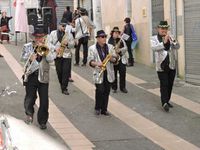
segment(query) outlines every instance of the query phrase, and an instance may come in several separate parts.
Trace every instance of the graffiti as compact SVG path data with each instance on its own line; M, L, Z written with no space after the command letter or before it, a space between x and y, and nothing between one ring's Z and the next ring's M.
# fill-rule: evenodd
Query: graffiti
M14 86L18 84L17 82L15 83L11 86L5 86L5 88L3 88L0 92L0 97L3 97L9 95L7 96L12 95L17 93L17 91L12 89Z

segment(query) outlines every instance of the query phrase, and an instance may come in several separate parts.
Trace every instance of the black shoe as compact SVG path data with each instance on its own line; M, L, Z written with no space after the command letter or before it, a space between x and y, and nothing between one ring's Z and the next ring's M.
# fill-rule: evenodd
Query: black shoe
M125 88L120 90L122 91L120 92L124 93L128 93L127 89Z
M75 81L71 78L69 78L69 82L73 82Z
M102 111L101 114L106 116L110 116L111 114L107 111Z
M4 56L0 54L0 57L2 57Z
M69 94L68 90L63 90L62 93L66 95L70 95Z
M74 66L79 66L79 64L77 63L75 63Z
M134 66L134 64L132 63L128 63L127 66L128 67Z
M26 124L32 124L33 122L33 117L29 115L27 115L25 120L24 120Z
M173 105L172 104L168 102L169 103L167 103L170 108L173 108Z
M83 67L87 65L84 63L81 65Z
M117 90L113 90L113 93L117 93Z
M162 107L163 107L163 109L167 112L169 112L169 107L167 103L164 103Z
M40 124L40 129L44 130L47 129L47 125L45 124Z
M95 115L99 116L101 114L100 110L95 110Z

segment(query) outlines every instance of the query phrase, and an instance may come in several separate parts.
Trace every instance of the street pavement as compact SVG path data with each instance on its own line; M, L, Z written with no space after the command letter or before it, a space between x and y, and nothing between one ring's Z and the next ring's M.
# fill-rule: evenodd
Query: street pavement
M176 78L173 91L172 102L174 106L169 113L164 112L161 107L159 93L159 83L155 69L135 62L135 67L127 67L127 85L128 93L126 94L119 92L115 93L111 93L109 104L109 111L113 114L109 117L101 116L97 118L94 114L94 88L92 80L92 70L89 66L83 67L73 67L72 77L75 82L69 84L69 89L70 95L68 96L61 94L60 88L56 74L54 64L51 65L49 94L50 100L50 117L47 130L38 132L43 132L51 138L61 145L67 147L63 149L78 149L82 150L86 149L105 150L159 150L163 149L178 150L200 149L200 87L189 84L180 79ZM20 80L19 68L23 66L20 61L20 56L22 49L22 43L18 43L18 47L13 43L9 44L0 45L0 53L6 57L0 59L0 104L0 110L1 114L5 114L13 117L21 121L25 118L23 103L25 92ZM36 119L37 115L34 115L34 123L29 128L38 127ZM62 127L56 121L62 115L62 121L65 120ZM11 63L12 59L16 59L16 63ZM17 63L20 64L18 68ZM52 149L48 147L47 149Z

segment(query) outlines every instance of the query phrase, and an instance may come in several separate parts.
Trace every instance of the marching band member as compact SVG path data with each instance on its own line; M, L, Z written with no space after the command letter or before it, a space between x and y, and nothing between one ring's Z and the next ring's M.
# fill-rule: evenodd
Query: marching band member
M106 38L107 36L103 30L98 30L97 33L96 37L97 39L97 43L89 47L88 59L89 65L93 68L94 68L93 78L95 83L96 88L95 95L95 114L98 115L102 114L108 116L110 115L108 111L107 110L108 102L110 91L110 87L115 78L114 74L114 70L113 63L116 63L117 61L117 57L112 45L108 44L106 44ZM105 71L102 74L102 76L100 76L100 72L103 66L105 67ZM112 56L106 61L104 60L108 58L107 56ZM107 64L103 64L103 62L107 62Z
M58 54L55 60L56 71L61 88L62 93L66 95L69 95L68 89L68 85L71 69L71 60L72 56L71 49L73 48L74 44L74 40L72 34L70 34L67 32L65 32L66 24L67 23L60 23L58 30L56 30L52 31L50 35L49 40L48 47L49 45L50 50L57 51L58 51L59 55Z
M168 30L169 26L167 22L168 21L160 21L160 23L158 26L158 34L152 37L151 40L151 47L154 52L155 50L156 69L160 83L161 102L162 104L163 109L167 112L170 110L168 109L173 107L173 105L169 103L173 86L175 76L176 72L176 59L175 54L176 50L180 48L180 46L178 42L173 41L171 37L168 33Z
M56 56L56 52L52 52L47 49L45 50L46 55L42 55L42 56L37 52L37 48L38 48L43 45L44 45L44 37L45 35L42 29L38 28L36 28L33 35L35 37L34 42L34 44L31 42L24 45L24 50L25 52L29 52L29 54L22 53L21 60L23 60L27 62L26 64L31 63L27 66L25 66L25 71L24 75L26 76L28 73L27 82L25 79L25 87L26 93L24 101L24 105L26 116L27 116L25 122L30 125L33 121L34 109L34 105L37 97L37 93L38 91L40 102L39 109L37 115L37 119L41 129L45 129L47 128L46 124L48 120L49 115L48 111L49 105L48 95L49 79L49 73L50 67L49 63L54 61L52 60L54 60Z
M119 49L119 53L120 59L118 64L114 65L115 76L115 80L112 85L113 92L116 93L117 91L117 86L118 82L117 77L118 79L117 74L118 70L119 71L120 79L120 88L121 92L126 93L128 92L126 88L126 72L127 56L126 58L127 47L125 42L122 38L121 41L119 44L120 44ZM116 46L119 41L120 41L120 37L119 37L121 32L120 32L118 27L114 27L112 31L111 32L111 37L109 38L108 43L114 45L112 46Z

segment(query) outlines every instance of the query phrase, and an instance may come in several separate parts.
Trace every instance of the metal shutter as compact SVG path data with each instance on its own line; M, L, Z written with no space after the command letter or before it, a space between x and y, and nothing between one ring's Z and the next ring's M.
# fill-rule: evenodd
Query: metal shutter
M200 85L200 0L184 0L184 15L185 35L185 64L186 78L186 82L188 82Z
M73 11L74 5L73 0L56 0L57 6L58 6L56 10L57 10L57 22L59 23L61 21L62 17L63 14L66 7L66 6L70 6L71 11Z
M156 35L157 33L157 26L161 20L164 20L164 4L163 0L152 0L152 5L151 3L152 7L152 35ZM151 53L153 54L153 63L155 63L155 52Z
M157 26L161 20L164 20L164 4L163 0L152 0L152 33L154 36L157 32L157 29L156 31Z

